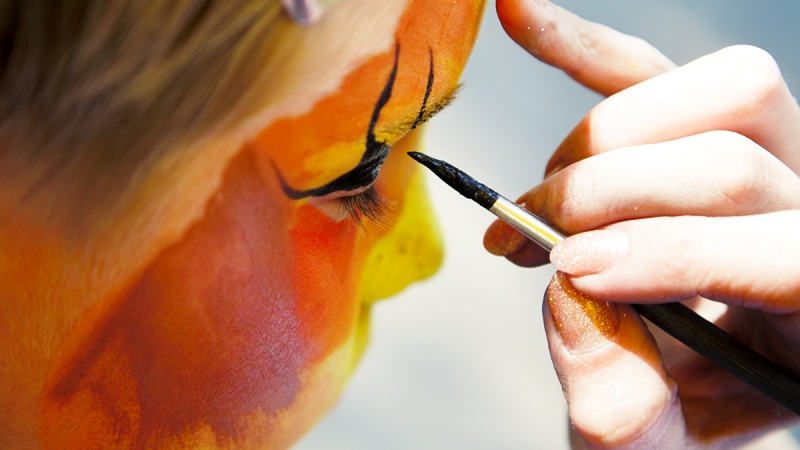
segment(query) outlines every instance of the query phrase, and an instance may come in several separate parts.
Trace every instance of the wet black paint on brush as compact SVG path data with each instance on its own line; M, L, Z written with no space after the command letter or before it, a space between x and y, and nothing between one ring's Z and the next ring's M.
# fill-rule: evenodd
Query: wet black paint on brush
M417 152L408 152L408 155L425 166L451 187L465 197L474 201L483 207L488 210L494 205L498 198L498 194L488 187L482 184L464 172L448 163Z

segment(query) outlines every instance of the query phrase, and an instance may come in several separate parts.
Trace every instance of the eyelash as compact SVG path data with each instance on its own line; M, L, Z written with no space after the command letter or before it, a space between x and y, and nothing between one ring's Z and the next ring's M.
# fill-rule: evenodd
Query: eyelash
M354 195L341 197L335 200L344 213L348 216L353 223L360 227L364 227L364 220L366 219L378 225L384 225L384 219L386 215L390 210L388 200L373 185L364 191Z
M379 226L384 227L388 225L385 220L391 209L388 199L379 192L374 184L365 190L355 195L338 197L332 201L335 209L334 217L342 217L338 220L347 218L358 227L363 229L365 219ZM460 90L461 85L446 97L441 99L424 110L416 120L403 135L429 120L451 102Z

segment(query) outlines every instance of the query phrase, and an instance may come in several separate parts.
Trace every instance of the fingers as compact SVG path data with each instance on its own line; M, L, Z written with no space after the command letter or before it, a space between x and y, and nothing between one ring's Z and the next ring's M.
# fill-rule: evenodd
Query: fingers
M715 131L663 143L624 148L581 161L554 175L525 195L523 199L532 211L570 233L596 228L611 223L644 217L689 215L708 216L727 216L756 214L800 207L800 178L774 157L752 141L734 132Z
M585 158L622 147L667 141L714 130L732 131L746 136L771 152L796 172L800 171L800 152L793 152L800 137L800 109L783 80L778 67L769 54L753 47L739 46L728 48L701 58L678 69L641 83L601 102L576 126L560 146L547 166L547 174Z
M771 313L789 314L800 310L800 282L795 275L800 272L800 237L796 231L800 228L800 211L794 210L752 216L711 218L705 217L661 217L624 222L568 238L555 246L550 259L558 269L570 274L573 285L582 292L601 300L629 302L660 302L691 298L697 295L727 303ZM797 335L789 337L792 342L798 342Z
M496 0L497 13L504 28L511 38L535 57L562 70L583 85L606 96L616 93L633 85L674 68L674 64L660 52L641 39L621 33L602 25L587 21L545 0Z
M774 157L749 139L735 133L716 131L662 143L620 149L580 161L552 176L520 198L529 210L569 233L574 233L594 229L618 222L657 216L730 216L759 214L789 209L800 208L800 178ZM538 246L505 228L494 225L486 232L485 245L494 254L513 257L526 265L540 263L543 252ZM516 255L532 255L525 258Z
M562 273L556 273L546 293L543 315L551 356L568 403L571 423L589 449L687 448L686 428L677 394L677 386L666 373L657 348L645 326L629 306L597 302L577 292Z
M672 377L666 373L660 352L647 328L630 306L594 300L577 291L560 271L554 277L545 295L543 315L551 357L568 403L571 423L581 442L576 448L609 449L670 448L734 448L770 430L793 423L796 417L779 407L771 400L734 377L693 353L685 354L682 362L674 362L671 367L680 383L680 391ZM760 335L755 340L764 340L764 327L751 325ZM785 364L787 359L771 355ZM731 326L730 317L725 322Z

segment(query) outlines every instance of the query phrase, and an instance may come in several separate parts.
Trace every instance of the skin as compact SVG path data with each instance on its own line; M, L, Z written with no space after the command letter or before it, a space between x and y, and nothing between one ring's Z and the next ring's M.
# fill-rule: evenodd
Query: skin
M724 49L678 68L645 42L587 21L544 1L497 0L498 14L508 34L532 55L567 72L580 83L610 97L594 108L570 133L548 163L546 179L519 199L530 209L571 234L600 229L568 238L554 248L550 259L560 271L545 294L544 319L552 358L569 406L573 447L600 449L645 448L735 448L771 430L796 424L798 417L658 331L651 332L626 303L682 300L752 348L796 374L800 372L798 254L800 243L796 231L800 225L800 153L795 145L800 137L800 109L785 84L773 59L762 50L743 46ZM540 265L547 257L502 224L496 223L485 234L486 248L522 266ZM612 240L623 245L604 247Z
M431 220L416 164L403 153L419 149L418 131L403 137L419 114L432 72L428 106L453 93L477 32L484 2L408 1L365 2L341 0L319 23L297 32L310 46L287 65L268 105L234 129L211 132L191 148L192 159L166 159L120 215L97 217L97 232L77 239L41 220L33 208L0 201L0 293L0 332L4 344L0 350L0 445L4 448L287 448L332 405L364 347L370 302L395 293L409 283L432 273L441 261L440 243ZM317 199L287 198L278 175L294 188L304 190L324 185L352 169L362 157L369 122L396 61L397 71L390 98L381 110L374 131L376 139L393 147L374 185L389 207L378 222L367 220L360 226L343 217L335 195ZM342 40L341 30L352 29L353 23L360 24L365 33Z

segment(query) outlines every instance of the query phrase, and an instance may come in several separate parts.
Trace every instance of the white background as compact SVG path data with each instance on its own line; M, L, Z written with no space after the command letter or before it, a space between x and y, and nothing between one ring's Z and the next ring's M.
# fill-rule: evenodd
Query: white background
M541 319L541 299L554 268L520 269L483 251L482 235L494 217L430 176L428 182L445 237L446 259L441 271L430 280L413 285L402 294L373 308L371 343L337 408L294 448L304 450L567 449L566 407L549 359ZM584 89L558 71L531 58L504 34L490 1L476 47L462 80L466 84L456 102L429 124L427 153L451 162L513 200L541 180L546 161L562 139L600 97ZM679 65L732 44L752 44L768 50L778 62L793 93L800 93L800 0L745 1L741 0L570 0L559 4L585 18L647 39ZM763 448L800 448L785 433Z

